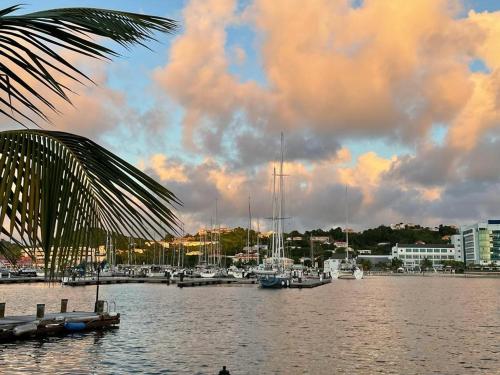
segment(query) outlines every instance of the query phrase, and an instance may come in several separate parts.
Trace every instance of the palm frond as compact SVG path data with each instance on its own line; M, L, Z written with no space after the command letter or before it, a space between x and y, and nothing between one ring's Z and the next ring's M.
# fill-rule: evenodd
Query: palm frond
M173 33L178 27L174 20L161 17L102 9L88 8L65 8L42 11L21 15L11 15L21 7L17 5L0 10L0 88L7 96L0 99L0 112L24 126L29 123L37 125L37 120L49 121L45 109L57 111L49 98L50 93L70 102L68 94L71 90L61 81L63 77L78 82L92 80L88 77L62 55L60 51L69 50L78 54L100 59L107 59L118 55L114 51L93 41L92 36L108 38L127 48L134 44L144 45L146 41L155 40L154 33ZM43 87L46 91L34 89L33 82Z
M68 133L37 130L0 131L0 172L1 176L0 191L0 218L2 233L21 242L34 253L36 247L44 250L46 268L53 278L55 270L79 263L89 255L90 249L97 246L96 234L103 230L119 234L145 238L151 238L156 235L163 237L167 233L178 231L178 219L169 207L180 203L173 193L131 165L89 139Z

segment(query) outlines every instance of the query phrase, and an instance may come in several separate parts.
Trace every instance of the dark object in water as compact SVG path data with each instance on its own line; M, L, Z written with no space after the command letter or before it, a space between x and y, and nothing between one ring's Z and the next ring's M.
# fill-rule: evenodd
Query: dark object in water
M223 366L222 370L219 371L219 375L230 375L230 373L226 368L226 366Z

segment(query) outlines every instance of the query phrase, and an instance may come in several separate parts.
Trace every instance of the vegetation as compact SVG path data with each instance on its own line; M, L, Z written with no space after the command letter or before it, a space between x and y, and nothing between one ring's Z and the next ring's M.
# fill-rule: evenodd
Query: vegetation
M0 208L1 231L21 243L33 257L35 248L42 248L45 256L45 268L51 270L51 278L55 269L63 269L70 264L74 265L93 248L97 247L100 236L98 229L119 233L127 233L137 236L147 237L151 233L157 233L158 237L176 228L176 217L167 205L180 202L171 192L140 171L95 143L85 138L65 133L34 130L0 132L0 172L3 176L0 191L3 204Z
M425 271L433 267L433 264L431 260L426 257L420 261L420 266L423 271Z
M176 227L176 219L168 205L179 202L172 193L132 166L91 141L79 136L58 132L26 130L0 133L0 172L3 176L0 188L1 203L0 218L2 233L32 251L34 247L41 247L45 255L45 267L53 278L55 270L77 264L90 248L98 245L99 239L94 235L98 229L141 236L163 235ZM64 82L68 79L77 82L90 79L63 56L66 51L99 59L108 59L117 55L114 51L94 41L92 35L99 40L110 39L126 47L153 39L156 32L170 33L176 29L176 22L165 18L110 10L86 8L67 8L42 11L23 15L13 14L20 9L17 5L0 10L0 90L6 94L0 98L0 112L20 125L37 124L37 120L50 121L44 110L57 111L50 98L58 97L70 102L68 94L71 90Z
M15 243L12 243L8 241L2 240L0 240L0 255L4 257L8 260L13 264L15 265L22 254L22 247Z
M93 82L74 65L69 62L64 53L68 51L98 59L109 59L118 53L94 41L90 36L95 36L99 40L108 38L127 48L135 44L143 45L145 41L154 39L154 32L172 33L178 25L172 20L160 17L111 10L88 8L66 8L46 10L22 15L14 13L20 9L19 4L0 10L0 46L2 53L0 60L0 89L8 95L0 99L0 112L23 126L27 124L37 124L37 119L49 121L45 108L58 112L50 98L58 97L70 102L68 94L72 90L63 82L69 78L75 82ZM40 85L44 89L37 89L33 83Z

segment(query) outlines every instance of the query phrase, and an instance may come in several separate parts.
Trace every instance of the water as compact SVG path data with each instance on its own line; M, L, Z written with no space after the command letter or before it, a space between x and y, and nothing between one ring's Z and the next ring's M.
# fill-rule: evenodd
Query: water
M5 374L26 373L57 374L115 374L134 373L157 374L216 374L225 364L233 374L500 374L500 279L474 279L427 277L372 277L360 281L338 280L329 285L307 290L261 290L254 286L229 286L186 288L151 284L101 285L101 296L115 300L122 315L121 328L107 331L0 345L0 373ZM61 298L69 298L69 309L91 309L95 295L95 287L65 288L40 285L0 285L0 300L7 301L7 315L34 312L36 303L46 303L46 311L57 311Z

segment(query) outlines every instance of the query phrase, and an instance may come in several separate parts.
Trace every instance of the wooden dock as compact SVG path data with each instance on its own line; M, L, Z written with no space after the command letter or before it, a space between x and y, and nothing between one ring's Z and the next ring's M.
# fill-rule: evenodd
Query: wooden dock
M88 312L80 311L66 312L67 304L67 300L61 300L61 312L45 314L45 305L38 303L35 315L13 316L4 316L5 308L5 303L0 303L0 342L12 341L19 340L72 333L76 331L86 331L103 329L117 327L120 322L120 314L116 312L104 312L104 305L105 301L98 301L97 306L97 312Z
M156 284L159 283L168 285L178 283L177 279L168 278L160 277L146 277L142 278L134 277L101 277L99 281L99 285L121 284L136 283L152 283ZM63 285L72 286L81 286L96 285L97 283L97 278L90 279L86 279L82 279L68 280L63 281Z
M41 283L46 281L44 277L11 277L9 278L4 277L0 278L0 285L4 284L25 283Z
M258 280L254 279L247 279L225 278L197 278L195 279L191 279L177 282L177 286L181 288L186 287L204 286L215 285L239 285L243 284L247 285L250 284L256 284Z
M296 281L292 282L289 287L290 288L296 288L300 289L305 288L312 288L331 283L332 279L321 279L323 280L317 279L305 279L300 282Z

